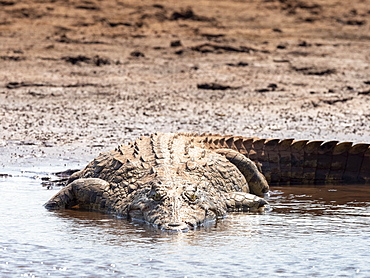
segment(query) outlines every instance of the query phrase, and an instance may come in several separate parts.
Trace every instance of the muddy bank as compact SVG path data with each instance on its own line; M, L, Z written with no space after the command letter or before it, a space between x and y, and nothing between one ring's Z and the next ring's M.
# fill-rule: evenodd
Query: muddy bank
M358 0L346 5L339 5L337 1L217 1L144 1L54 1L7 1L0 1L0 38L2 42L0 53L0 146L3 158L1 167L24 164L30 156L37 160L58 156L88 160L97 153L141 135L161 131L167 132L188 131L280 138L315 139L370 142L370 54L370 2Z

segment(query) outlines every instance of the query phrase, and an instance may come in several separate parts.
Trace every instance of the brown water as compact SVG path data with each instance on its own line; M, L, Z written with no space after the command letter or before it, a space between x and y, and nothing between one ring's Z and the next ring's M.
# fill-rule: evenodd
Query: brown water
M265 214L233 214L209 227L185 233L163 233L144 225L97 213L68 211L48 211L41 205L60 189L47 190L41 186L39 177L46 173L42 167L27 172L11 171L12 177L0 178L1 214L0 239L0 277L112 277L305 277L370 277L370 193L370 186L318 186L290 187L273 187L269 200L273 209Z

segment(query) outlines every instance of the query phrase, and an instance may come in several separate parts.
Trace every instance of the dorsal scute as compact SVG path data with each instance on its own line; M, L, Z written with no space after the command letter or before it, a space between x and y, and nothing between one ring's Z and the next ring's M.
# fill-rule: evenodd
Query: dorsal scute
M246 156L259 165L269 181L273 183L298 183L302 181L307 182L328 182L344 180L353 180L366 181L370 180L369 165L369 156L370 148L368 144L354 144L350 142L296 140L292 138L284 139L263 139L256 137L248 137L213 134L207 133L200 134L194 133L158 133L141 137L128 145L123 145L116 148L114 160L110 165L113 170L119 168L121 163L137 160L154 165L164 163L176 165L189 170L193 166L185 167L190 158L201 165L208 164L209 153L219 149L232 149ZM93 172L99 173L106 162L95 164Z

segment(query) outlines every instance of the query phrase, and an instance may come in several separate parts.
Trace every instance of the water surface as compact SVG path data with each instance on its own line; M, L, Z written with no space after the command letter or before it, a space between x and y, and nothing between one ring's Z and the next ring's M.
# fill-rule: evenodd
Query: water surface
M313 186L291 187L273 187L269 200L273 210L264 214L233 214L209 227L185 233L163 233L139 223L131 223L125 220L98 213L71 211L48 211L41 206L60 189L48 190L40 185L40 176L45 174L42 169L22 172L11 172L12 177L0 178L1 214L0 239L0 277L208 277L358 277L370 277L370 191L368 186Z

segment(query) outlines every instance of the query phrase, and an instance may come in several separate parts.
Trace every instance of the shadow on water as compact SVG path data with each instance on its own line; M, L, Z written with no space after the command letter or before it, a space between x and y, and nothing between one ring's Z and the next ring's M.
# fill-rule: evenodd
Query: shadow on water
M278 186L271 187L272 191L269 200L275 213L284 213L288 214L292 213L305 214L310 214L318 216L323 215L332 215L363 216L365 217L370 216L369 205L370 207L370 185L311 185L309 186Z

